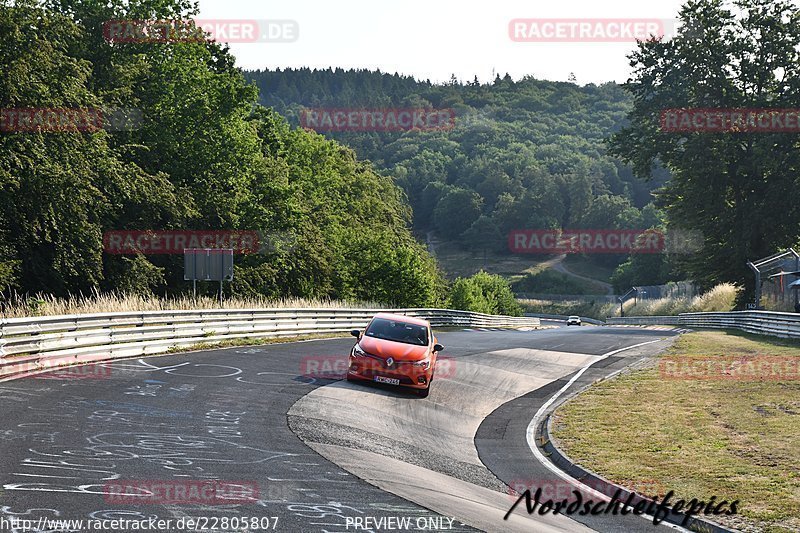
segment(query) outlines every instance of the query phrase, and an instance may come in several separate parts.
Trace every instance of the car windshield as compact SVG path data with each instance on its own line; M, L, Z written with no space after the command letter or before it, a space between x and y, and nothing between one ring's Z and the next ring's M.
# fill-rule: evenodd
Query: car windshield
M366 336L415 345L426 346L428 343L428 332L426 326L381 318L375 318L368 327L365 333Z

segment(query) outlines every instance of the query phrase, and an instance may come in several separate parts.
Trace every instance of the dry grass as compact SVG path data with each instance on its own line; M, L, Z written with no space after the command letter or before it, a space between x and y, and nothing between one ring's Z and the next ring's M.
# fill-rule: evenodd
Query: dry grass
M555 415L554 434L560 445L573 460L619 483L633 486L657 483L663 493L672 488L680 498L741 500L740 516L714 518L738 529L775 532L800 530L800 464L798 457L800 426L800 381L666 379L657 367L629 373L596 385L559 408ZM704 331L682 335L665 355L705 359L717 357L755 355L789 357L800 363L800 344L790 341L765 339L733 332Z
M740 289L733 284L725 283L716 286L704 294L690 298L664 298L649 300L642 300L635 304L630 300L626 302L625 309L626 316L673 316L681 313L690 312L730 311L734 308L736 298Z
M731 284L720 284L704 294L690 298L665 298L649 300L640 300L637 304L632 298L624 303L625 316L672 316L687 312L733 311L739 289ZM568 315L574 314L603 320L609 317L619 316L619 304L602 301L593 301L591 295L587 295L579 300L571 301L538 300L532 299L517 299L526 312L533 313Z
M5 318L93 313L171 310L216 309L283 308L306 308L313 307L336 308L352 307L385 308L384 304L373 302L354 302L293 298L277 300L262 298L230 298L223 301L222 306L216 298L200 297L196 300L186 296L171 298L146 297L113 293L96 293L88 296L74 296L66 298L60 298L44 295L26 299L18 298L3 302L0 318Z

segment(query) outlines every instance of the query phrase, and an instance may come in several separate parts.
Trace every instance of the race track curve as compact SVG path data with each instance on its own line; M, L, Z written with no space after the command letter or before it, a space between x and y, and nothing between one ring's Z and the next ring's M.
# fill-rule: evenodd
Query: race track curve
M403 391L318 377L320 369L336 369L354 342L347 338L211 350L94 365L78 372L62 372L0 383L0 531L10 518L32 520L36 525L24 531L52 531L49 519L95 520L99 519L172 520L167 531L182 531L176 520L201 516L220 531L242 531L231 519L258 518L257 532L277 524L276 531L397 531L397 524L375 521L391 517L408 518L406 530L477 531L606 531L655 529L640 517L579 523L568 517L515 512L507 522L501 519L514 500L506 488L516 480L543 480L547 471L526 447L524 430L539 405L581 367L600 361L584 378L607 374L664 348L675 333L632 328L582 327L532 331L444 331L437 334L446 349L429 397L424 400ZM211 499L191 494L210 480L227 481L226 490ZM148 497L141 487L169 487L174 493ZM604 353L650 341L656 342L600 360ZM84 525L60 531L87 531Z

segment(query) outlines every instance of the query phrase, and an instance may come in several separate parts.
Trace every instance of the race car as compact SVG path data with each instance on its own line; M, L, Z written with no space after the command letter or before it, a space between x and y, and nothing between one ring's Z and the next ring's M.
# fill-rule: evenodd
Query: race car
M566 322L567 327L568 326L573 325L581 326L582 322L581 323L581 318L578 316L572 315L574 316L569 316Z
M364 331L352 330L351 334L358 339L350 352L348 370L346 376L347 381L368 381L393 385L415 389L421 397L428 397L435 370L438 353L444 349L433 334L429 322L423 319L387 313L380 313L374 316Z

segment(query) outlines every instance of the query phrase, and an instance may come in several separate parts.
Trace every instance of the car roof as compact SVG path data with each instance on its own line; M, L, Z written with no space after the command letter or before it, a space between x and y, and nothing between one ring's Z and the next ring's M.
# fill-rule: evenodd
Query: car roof
M413 324L422 325L428 327L429 325L428 321L420 318L403 315L388 313L379 313L374 316L374 318L379 318L403 322Z

